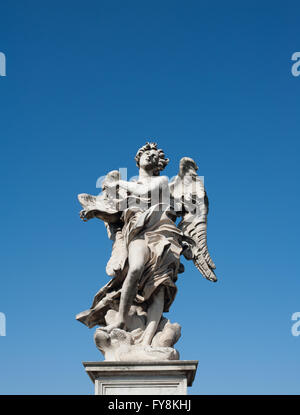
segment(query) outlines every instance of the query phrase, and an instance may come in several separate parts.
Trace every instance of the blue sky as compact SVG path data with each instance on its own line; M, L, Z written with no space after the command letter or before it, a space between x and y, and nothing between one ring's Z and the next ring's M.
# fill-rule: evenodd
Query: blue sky
M177 346L182 359L199 360L198 372L190 394L298 394L300 389L300 337L291 336L292 314L300 311L299 252L299 103L300 79L291 75L292 53L300 51L299 24L300 4L295 1L208 2L192 1L118 1L53 1L3 2L0 17L0 50L7 58L7 77L0 77L1 132L1 270L0 311L7 316L7 336L0 338L0 394L93 394L93 386L82 366L81 361L103 360L93 343L93 332L75 320L75 314L89 307L96 291L109 280L104 271L112 247L101 221L80 222L77 193L97 194L96 179L111 170L127 166L130 177L138 172L133 159L137 149L149 138L155 138L171 160L165 172L170 177L177 173L180 158L186 155L195 159L203 176L210 201L207 244L217 266L218 284L204 280L191 262L185 262L186 272L179 276L177 297L167 317L182 324L182 336Z

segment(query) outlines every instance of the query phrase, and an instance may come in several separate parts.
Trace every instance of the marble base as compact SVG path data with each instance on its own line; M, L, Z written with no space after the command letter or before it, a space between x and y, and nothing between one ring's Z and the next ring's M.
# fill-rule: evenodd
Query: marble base
M187 395L187 386L192 386L195 375L197 369L198 361L190 361L172 360L174 361L142 362L83 362L86 371L95 385L95 395Z

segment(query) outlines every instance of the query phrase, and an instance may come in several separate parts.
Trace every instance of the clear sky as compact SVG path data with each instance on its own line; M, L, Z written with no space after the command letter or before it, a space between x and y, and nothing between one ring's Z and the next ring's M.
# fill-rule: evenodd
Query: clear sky
M300 311L299 252L299 165L300 77L291 76L292 54L300 49L300 1L153 1L30 1L2 2L0 18L0 50L7 58L7 77L0 77L1 161L1 266L0 311L6 315L6 337L0 337L0 394L93 394L93 386L80 362L104 359L93 344L93 331L75 320L76 313L88 308L96 291L109 280L104 270L112 248L102 222L94 220L84 224L79 218L78 192L97 194L96 179L111 170L127 166L130 177L138 173L133 159L137 149L153 137L171 160L164 173L171 177L177 173L180 157L194 157L203 176L210 201L208 228L208 246L217 266L218 284L203 279L192 263L184 261L187 272L179 276L177 297L167 317L182 325L182 337L176 346L182 359L200 360L191 394L298 394L300 390L300 337L291 336L292 314Z

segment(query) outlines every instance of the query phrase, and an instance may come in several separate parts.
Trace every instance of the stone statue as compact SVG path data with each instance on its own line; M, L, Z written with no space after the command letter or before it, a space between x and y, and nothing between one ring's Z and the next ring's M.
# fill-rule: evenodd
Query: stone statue
M90 309L77 315L77 319L89 327L100 326L95 333L95 343L108 361L151 360L179 360L179 354L173 347L180 337L180 324L170 322L163 314L169 310L177 291L176 282L178 274L184 272L184 267L180 260L181 255L193 262L204 277L212 282L217 280L214 272L215 266L209 254L207 246L207 224L208 202L202 179L197 175L198 168L193 159L187 157L181 158L178 175L170 182L167 177L159 175L169 162L162 150L158 148L156 143L146 143L137 153L135 158L139 171L138 181L122 181L118 170L108 173L102 185L102 193L97 196L81 194L77 197L83 208L79 215L85 221L95 217L104 221L109 238L113 240L112 253L105 270L112 279L98 291ZM176 226L176 221L180 216L182 221Z

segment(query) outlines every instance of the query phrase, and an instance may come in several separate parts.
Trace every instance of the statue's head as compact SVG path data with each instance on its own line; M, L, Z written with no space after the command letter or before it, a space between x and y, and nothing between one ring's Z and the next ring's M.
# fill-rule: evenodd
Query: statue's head
M153 174L157 177L160 173L164 169L170 160L166 158L163 150L157 148L157 143L151 142L153 143L147 142L144 146L139 149L135 157L136 162L138 167L147 170L153 170Z

